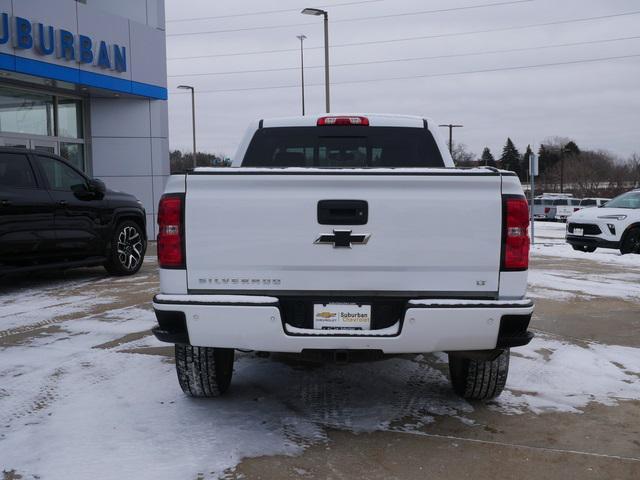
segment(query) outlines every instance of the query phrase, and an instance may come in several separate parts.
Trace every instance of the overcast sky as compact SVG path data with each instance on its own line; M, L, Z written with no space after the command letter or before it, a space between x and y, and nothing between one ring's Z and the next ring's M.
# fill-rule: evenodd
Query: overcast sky
M537 144L549 136L572 137L582 148L605 149L624 158L640 149L640 2L636 0L535 0L516 3L503 0L344 0L294 1L166 0L170 140L171 148L191 151L191 123L190 98L175 87L180 84L195 85L198 150L232 155L249 121L262 118L301 114L299 34L305 34L305 62L307 113L324 112L322 17L303 16L298 11L305 7L322 7L329 11L332 112L357 112L403 113L432 117L437 123L460 123L465 128L456 129L454 139L467 145L477 155L488 145L497 158L508 135L522 152L528 143ZM525 28L508 28L604 16L608 18ZM420 12L490 4L494 6L433 13ZM638 56L593 62L565 64L569 62L633 55ZM476 72L542 64L561 64L546 67ZM220 55L283 49L291 51L229 56ZM176 75L247 71L254 72L188 76ZM280 13L244 14L288 9ZM387 60L445 57L391 62ZM272 72L255 72L266 69L286 69ZM396 77L420 77L381 81Z

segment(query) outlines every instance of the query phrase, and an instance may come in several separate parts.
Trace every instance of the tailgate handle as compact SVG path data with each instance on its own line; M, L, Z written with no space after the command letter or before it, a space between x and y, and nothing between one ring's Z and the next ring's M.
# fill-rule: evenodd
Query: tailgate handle
M322 225L363 225L367 223L368 219L368 202L361 200L322 200L318 202L317 214L318 218L318 223Z

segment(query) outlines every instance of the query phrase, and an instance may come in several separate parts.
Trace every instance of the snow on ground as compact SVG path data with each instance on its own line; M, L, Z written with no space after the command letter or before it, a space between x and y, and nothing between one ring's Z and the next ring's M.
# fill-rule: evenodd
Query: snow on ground
M566 231L566 224L559 222L548 222L536 221L534 227L534 234L537 241L540 240L559 239L563 241L565 237ZM530 228L530 234L531 232L531 226Z
M640 256L636 255L622 255L619 250L607 249L599 249L591 253L576 251L568 244L563 241L557 240L552 242L537 243L531 247L531 253L532 257L559 257L564 259L581 260L593 262L600 264L618 265L632 267L640 269ZM535 241L540 242L538 236Z
M599 249L592 253L576 251L564 241L565 224L552 222L536 222L535 227L536 244L531 247L532 264L528 274L529 286L529 297L560 300L571 299L577 296L588 297L607 297L634 300L640 299L640 255L621 255L618 250L608 249ZM552 261L557 260L557 269L549 268L547 264L537 266L535 259Z
M59 331L36 338L29 344L0 348L0 466L46 479L125 478L152 479L214 477L248 456L300 453L306 446L325 441L327 428L359 432L382 430L423 431L439 416L451 416L471 426L475 407L452 394L445 371L446 357L442 354L399 357L376 362L341 365L304 364L286 357L259 358L251 354L238 354L232 387L227 396L214 400L196 400L185 397L178 386L173 365L164 356L129 353L134 345L161 346L151 337L102 349L94 346L121 338L123 334L150 329L154 322L152 312L138 308L126 308L57 324ZM591 402L612 405L621 400L640 399L640 349L594 344L579 346L540 335L529 346L516 350L512 362L507 391L490 407L503 414L540 413L548 411L579 412Z
M629 300L640 300L640 272L624 274L613 273L609 274L586 274L582 272L567 270L556 271L552 270L543 270L532 268L529 273L529 296L536 298L568 299L574 296L608 297Z
M539 333L530 344L512 351L507 391L496 400L496 405L503 410L519 413L529 410L539 414L547 411L578 412L592 402L608 405L614 405L621 400L640 400L640 349L636 348L589 343L585 347L557 340Z
M56 282L43 288L35 290L30 288L13 291L9 294L0 294L0 330L7 331L26 325L45 325L62 317L68 316L83 311L89 307L113 302L113 298L102 296L97 298L92 294L66 294L70 290L79 289L90 282L85 280L74 282Z

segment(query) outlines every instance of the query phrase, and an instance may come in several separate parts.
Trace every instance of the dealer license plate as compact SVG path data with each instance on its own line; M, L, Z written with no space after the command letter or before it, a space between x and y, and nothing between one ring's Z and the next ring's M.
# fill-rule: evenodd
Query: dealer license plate
M371 326L371 305L345 304L336 304L330 303L328 304L314 304L313 314L314 322L314 329L325 330L370 330Z
M583 236L584 234L584 229L582 228L574 228L573 230L573 234L579 236Z

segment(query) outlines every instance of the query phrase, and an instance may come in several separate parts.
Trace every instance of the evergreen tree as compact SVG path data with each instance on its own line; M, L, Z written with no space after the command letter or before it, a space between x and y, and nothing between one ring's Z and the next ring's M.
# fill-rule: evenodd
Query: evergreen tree
M562 154L565 155L572 156L576 156L580 155L581 151L577 145L574 141L569 141L564 147Z
M530 145L528 145L524 155L523 156L521 164L521 179L524 180L529 178L530 173L529 169L530 163L530 158L533 153Z
M503 149L502 155L500 161L503 169L513 171L519 176L521 172L520 164L521 160L521 156L517 149L509 137Z
M480 164L483 165L492 167L496 167L497 165L495 159L490 150L489 147L485 147L482 153Z
M543 144L540 147L538 154L539 166L539 170L541 175L545 174L548 171L559 161L560 157L558 151Z

